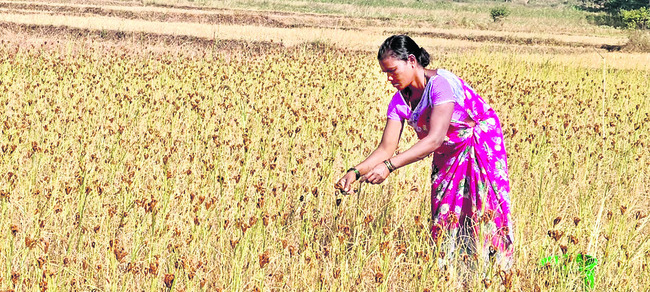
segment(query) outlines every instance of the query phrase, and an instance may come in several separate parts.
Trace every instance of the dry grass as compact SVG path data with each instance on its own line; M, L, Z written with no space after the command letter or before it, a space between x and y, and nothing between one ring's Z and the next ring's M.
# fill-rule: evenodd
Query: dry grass
M73 12L64 10L74 8L89 15L104 16L112 14L119 15L116 11L133 13L126 17L133 18L139 14L144 21L153 13L163 14L167 17L172 14L184 14L189 22L193 22L191 15L210 15L214 16L229 15L267 17L274 19L288 26L310 26L314 27L333 26L349 29L382 26L407 28L412 27L417 27L421 30L432 30L444 28L450 31L458 30L458 33L464 33L463 29L471 34L502 35L509 33L514 37L532 37L543 38L552 37L579 38L580 36L601 38L604 43L619 43L624 36L614 30L592 25L585 22L575 27L576 31L564 31L568 26L557 23L557 19L536 19L529 17L520 17L507 22L496 25L488 21L489 17L487 13L451 9L447 7L426 10L409 8L399 8L404 10L400 15L416 15L422 13L438 17L447 25L440 25L438 21L422 20L417 18L359 17L359 15L340 15L305 13L269 11L263 12L239 9L233 9L234 4L230 5L219 2L219 9L214 9L199 7L192 7L178 8L172 7L100 5L86 4L64 4L58 3L14 1L10 2L0 2L0 6L11 7L26 7L35 12L39 11L44 12L49 11L64 14ZM319 3L318 5L339 5L360 7L348 4ZM295 5L300 4L296 2L279 2ZM588 31L584 29L600 29L601 31ZM344 11L350 11L350 9L340 9ZM545 21L552 21L548 25ZM536 25L529 25L532 21ZM370 9L374 7L364 7Z
M390 20L396 23L402 23L405 27L412 26L420 27L425 26L451 28L461 27L485 30L492 30L518 32L595 35L608 36L616 36L621 34L617 30L604 26L593 25L586 20L586 13L570 9L567 3L554 3L559 5L546 5L539 1L528 5L518 1L510 1L510 7L517 11L505 22L494 26L489 15L489 10L496 4L492 2L474 2L402 1L402 6L395 3L383 5L379 4L372 5L350 4L343 1L313 1L273 0L260 2L235 0L225 1L208 1L192 2L173 0L152 0L149 4L170 6L181 5L221 8L238 8L268 12L281 11L317 12L321 14L332 15L341 15L356 18L380 18Z
M115 31L151 33L198 37L210 40L238 40L282 43L289 46L307 42L325 42L355 50L373 51L386 35L385 30L398 32L401 28L366 28L362 30L349 30L333 28L301 27L294 28L245 25L214 25L197 23L145 21L112 17L97 17L54 15L34 14L0 14L0 21L29 25L50 25L104 31ZM506 51L521 50L525 51L534 48L538 51L553 51L554 46L539 46L515 45L494 43L476 42L467 40L474 32L470 30L448 30L436 29L435 31L452 35L464 36L463 39L435 38L422 38L418 40L429 47L445 49L492 47L501 48ZM648 56L635 54L615 54L609 65L615 68L642 68L647 67L647 63L635 61ZM591 37L557 37L568 45L575 44L579 46L594 45L603 40L615 40ZM559 60L575 60L575 53L571 53L548 58ZM494 32L478 35L489 39L493 36L512 36L506 33ZM593 60L593 58L581 56L577 59L583 59ZM589 66L598 66L598 62L585 64ZM511 40L518 42L516 34ZM519 35L524 38L532 35ZM548 39L554 38L549 34ZM544 42L544 37L539 40ZM583 44L572 42L584 42ZM550 43L555 44L557 40Z
M642 30L635 30L629 32L629 37L628 41L625 46L626 51L637 52L650 52L650 32Z
M120 46L106 47L102 42L49 44L31 49L5 42L0 63L0 106L6 114L2 122L1 209L0 256L7 259L0 284L3 289L31 290L46 286L50 289L159 290L169 285L174 290L309 290L321 287L342 290L440 289L462 285L456 275L439 267L424 226L429 215L428 163L422 162L398 171L381 187L364 186L359 196L345 197L337 208L331 186L345 168L367 154L379 137L384 108L391 91L377 67L373 55L339 50L321 45L270 48L253 54L242 51L218 51L186 45L172 53ZM648 155L649 105L643 81L648 79L648 71L608 70L606 95L603 100L601 70L512 58L506 55L476 51L471 54L433 53L434 66L443 66L463 76L494 106L503 121L509 155L516 223L517 266L508 274L483 269L466 284L477 290L521 289L575 290L583 285L580 272L538 266L539 260L549 255L587 253L599 258L595 289L644 290L648 259ZM402 150L415 140L413 133L407 132Z
M557 34L562 30L552 28L553 33L548 33L545 24L523 26L540 30L528 31L501 25L490 25L485 27L463 28L459 27L441 28L414 20L363 18L344 16L291 12L265 12L226 8L210 9L191 7L171 7L139 6L129 2L112 2L100 5L80 1L75 3L13 1L0 3L6 10L0 16L0 20L27 25L52 25L91 30L136 32L195 37L207 39L254 41L282 43L289 46L307 42L324 42L355 50L374 51L378 43L389 33L410 33L431 47L453 50L472 48L495 49L518 53L538 52L553 55L547 59L560 60L594 60L594 48L607 59L614 59L609 65L614 68L644 68L646 63L634 60L647 57L642 54L607 54L600 48L617 49L626 42L626 35L614 36L611 31L603 34L575 31ZM598 66L599 62L581 62L590 67ZM454 12L464 18L463 13L476 13L469 11ZM441 8L445 14L453 11ZM371 6L362 9L377 9ZM583 28L594 27L583 24ZM326 5L344 5L340 4L321 4Z
M466 38L483 38L488 39L491 37L496 38L509 38L515 41L520 40L538 40L541 42L549 42L564 43L569 46L573 45L577 47L586 45L601 46L604 44L613 45L623 45L627 41L627 37L607 37L576 35L568 35L545 33L531 33L519 32L515 33L507 31L488 31L469 29L460 29L419 28L415 29L407 30L408 34L419 36L426 36L429 34L437 35L435 34L455 36Z

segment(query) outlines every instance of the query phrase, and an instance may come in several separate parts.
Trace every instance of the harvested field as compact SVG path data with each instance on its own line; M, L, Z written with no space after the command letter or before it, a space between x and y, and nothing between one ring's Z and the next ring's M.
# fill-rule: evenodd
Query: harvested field
M531 18L529 27L513 16L512 24L480 23L455 26L464 17L480 15L484 4L447 2L452 8L434 10L450 16L449 25L440 25L429 10L344 3L268 0L263 8L256 1L205 2L203 7L168 1L163 6L130 1L52 1L0 1L0 109L5 113L0 120L0 254L0 291L314 291L436 291L457 290L488 291L646 291L650 256L650 136L650 97L646 84L650 77L650 53L627 53L625 32L602 28L565 26L553 33L552 18ZM394 91L377 65L376 50L380 42L392 33L408 33L431 54L431 68L445 68L461 76L496 110L502 123L512 191L516 265L505 271L487 262L470 270L474 277L464 277L469 255L445 264L445 254L433 244L429 233L431 157L399 169L380 185L354 184L355 194L342 197L333 187L344 171L368 155L380 139L388 102ZM579 254L597 258L593 282L585 281L585 267L576 261ZM404 151L418 139L411 128L405 128L398 151ZM556 264L540 262L554 255L562 260ZM305 12L312 7L335 12ZM378 17L384 9L392 15Z
M544 35L516 32L504 32L498 31L445 29L432 27L415 30L403 29L417 24L416 22L394 21L387 19L359 18L280 12L258 12L210 8L130 6L104 6L81 4L68 4L41 2L0 2L0 11L5 12L5 21L16 22L23 24L46 25L74 25L78 19L93 18L109 27L129 27L129 31L153 32L149 24L161 23L194 24L203 24L204 26L192 26L191 30L210 30L214 33L219 32L219 26L224 26L223 32L229 31L228 26L283 28L287 32L270 32L266 34L274 35L290 44L298 43L290 37L292 29L301 29L299 35L309 34L308 28L312 28L315 35L341 43L347 40L357 40L362 35L384 35L388 33L409 33L413 35L437 39L460 40L490 44L494 43L549 47L590 47L609 50L619 50L626 41L620 38L607 38L601 37ZM47 21L38 21L33 17L29 20L20 20L10 15L36 15L41 14L49 16ZM344 39L336 40L331 34L337 34L341 31L354 31L344 34ZM355 48L371 48L363 44L354 44ZM97 27L86 25L89 30ZM392 29L377 30L382 27ZM332 32L323 32L323 28ZM225 38L231 37L227 32ZM397 28L397 24L405 28ZM65 21L71 18L75 20ZM142 28L132 29L138 26ZM297 42L306 40L303 38ZM170 33L179 34L175 31ZM264 41L260 39L253 40Z

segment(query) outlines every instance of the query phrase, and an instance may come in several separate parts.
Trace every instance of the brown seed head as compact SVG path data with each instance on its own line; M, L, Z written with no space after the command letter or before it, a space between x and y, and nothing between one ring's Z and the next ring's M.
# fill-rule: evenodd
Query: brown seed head
M512 287L512 275L513 275L512 271L507 271L509 272L504 271L500 271L499 273L499 277L500 275L502 281L502 285L508 290Z
M549 237L553 238L556 242L557 241L563 237L564 233L564 231L553 230L549 230L548 233Z
M169 289L171 289L172 286L175 278L174 274L166 274L164 278L164 282L165 286Z
M44 264L45 264L46 260L45 258L41 257L40 256L37 260L37 262L39 269L42 269Z
M573 221L575 226L578 226L579 222L580 224L581 219L578 217L574 217Z
M563 217L559 216L555 218L553 222L553 225L554 227L561 222L562 218Z
M150 263L148 271L150 274L157 275L158 273L158 262L153 262L151 263Z
M644 218L647 217L647 214L644 214L640 212L642 211L637 211L635 214L635 219L639 220Z
M369 214L370 215L367 215L364 219L364 224L367 225L371 223L374 219L374 217L373 216Z
M459 219L456 213L451 213L450 215L449 213L447 220L449 224L453 226L459 223Z
M3 190L0 190L0 200L5 200L9 201L10 197L10 194L7 192Z
M20 273L15 271L12 271L11 274L11 280L14 285L18 285L17 284L20 278Z
M348 237L352 236L351 235L351 230L349 226L345 225L344 226L340 226L339 229L340 231Z
M396 256L400 256L399 255L406 252L406 244L404 243L400 243L395 246Z
M492 222L495 216L495 212L492 210L488 210L481 216L480 220L483 224L484 223Z
M264 253L259 255L258 257L259 259L259 264L261 268L263 268L268 264L270 260L269 258L268 251Z
M492 284L490 279L485 278L482 280L482 284L483 283L485 288L488 289L491 285Z
M383 255L387 250L388 252L390 242L389 241L385 241L380 244L380 251Z
M30 249L31 249L35 246L38 241L34 239L34 240L27 236L25 236L25 246Z
M268 226L269 222L269 220L270 216L268 214L264 214L262 218L262 222L265 227Z
M383 273L379 272L377 272L374 277L375 278L375 282L378 283L383 283L384 277Z

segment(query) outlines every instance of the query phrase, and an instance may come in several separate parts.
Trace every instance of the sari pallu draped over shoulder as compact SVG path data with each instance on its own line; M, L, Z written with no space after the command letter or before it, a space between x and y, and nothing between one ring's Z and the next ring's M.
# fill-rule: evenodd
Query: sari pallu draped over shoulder
M439 68L438 75L432 78L445 78L451 85L455 101L473 121L460 121L452 119L444 142L434 153L432 165L431 181L432 237L438 242L444 240L452 245L452 249L458 248L473 253L481 249L483 255L496 255L498 261L504 266L510 267L512 260L513 243L510 192L506 154L500 121L493 109L465 82L450 72ZM430 116L430 105L428 110L415 110L408 122L416 129L426 129ZM430 96L432 82L428 82L423 96ZM417 131L420 138L426 136L426 131Z

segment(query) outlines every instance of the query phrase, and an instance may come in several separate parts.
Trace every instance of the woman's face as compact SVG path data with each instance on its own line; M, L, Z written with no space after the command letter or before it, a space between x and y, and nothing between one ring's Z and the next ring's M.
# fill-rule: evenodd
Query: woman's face
M391 56L389 56L379 61L379 64L383 72L387 73L387 79L395 88L399 90L403 90L413 83L414 69L411 58L407 61L401 60Z

